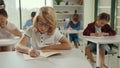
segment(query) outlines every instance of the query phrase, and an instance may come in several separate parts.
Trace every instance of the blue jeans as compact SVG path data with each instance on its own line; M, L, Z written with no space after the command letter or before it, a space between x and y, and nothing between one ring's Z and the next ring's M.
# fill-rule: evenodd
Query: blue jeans
M69 34L71 43L73 41L75 43L79 43L80 40L78 34Z
M88 48L89 46L92 52L96 52L97 45L95 44L97 43L93 43L91 41L88 45ZM110 51L110 48L108 44L100 44L99 47L101 49L103 49L108 52Z

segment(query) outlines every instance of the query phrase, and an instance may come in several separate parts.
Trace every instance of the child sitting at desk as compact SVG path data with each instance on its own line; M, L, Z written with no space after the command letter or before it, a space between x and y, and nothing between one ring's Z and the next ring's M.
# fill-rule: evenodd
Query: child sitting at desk
M103 13L99 14L99 15L95 21L89 24L88 25L85 30L84 29L83 35L90 36L112 36L116 34L116 32L112 29L108 23L110 19L110 15L106 13ZM96 51L96 44L92 42L89 42L88 40L88 47L87 45L85 49L85 53L87 56L89 60L90 58L90 62L92 63L96 62L93 60L93 57L91 51L94 52ZM110 51L110 48L108 44L100 44L100 68L103 68L105 53L106 50L107 52Z
M0 39L11 38L13 38L14 34L16 36L22 36L22 33L17 29L15 25L7 21L8 16L6 10L4 9L0 9ZM8 51L12 49L12 47L7 45L3 46L0 46L0 51ZM6 41L6 43L7 43L7 42Z
M31 11L31 19L27 20L24 26L23 25L23 30L28 30L26 29L33 25L33 20L36 14L37 13L33 11L32 13Z
M80 23L81 25L79 18L80 18L78 14L77 15L77 11L74 12L76 13L72 15L71 19L67 25L66 28L70 30L80 30ZM79 42L80 41L79 36L79 35L75 33L73 34L69 34L70 41L72 42L73 40L75 48L78 48Z
M40 55L39 49L44 50L48 49L57 50L64 50L71 49L71 44L60 32L56 27L56 23L57 25L56 21L55 12L53 8L51 7L42 7L39 11L38 15L35 16L35 20L33 21L34 25L35 26L32 26L27 30L25 34L20 41L16 46L16 50L20 52L25 53L33 57L36 57ZM31 48L27 46L27 42L30 38L32 44L32 48Z

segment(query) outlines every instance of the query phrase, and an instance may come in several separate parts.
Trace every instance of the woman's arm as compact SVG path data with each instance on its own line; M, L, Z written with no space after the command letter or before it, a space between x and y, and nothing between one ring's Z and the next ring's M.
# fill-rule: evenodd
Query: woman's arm
M70 50L71 48L71 44L69 40L63 37L62 39L61 37L60 44L55 44L41 48L44 50L47 50L45 49L50 50L48 49L57 50Z

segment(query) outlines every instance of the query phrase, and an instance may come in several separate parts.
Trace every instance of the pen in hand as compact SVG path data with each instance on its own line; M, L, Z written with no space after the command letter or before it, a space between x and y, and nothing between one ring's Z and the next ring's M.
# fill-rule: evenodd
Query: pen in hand
M35 47L30 40L29 43L31 47L31 48L28 52L28 54L32 57L37 57L41 54L40 53Z

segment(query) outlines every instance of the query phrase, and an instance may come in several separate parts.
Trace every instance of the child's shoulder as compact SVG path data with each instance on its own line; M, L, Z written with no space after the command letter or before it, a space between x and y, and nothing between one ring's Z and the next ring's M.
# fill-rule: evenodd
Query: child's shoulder
M7 28L12 29L16 29L17 27L12 23L8 22L7 24Z

